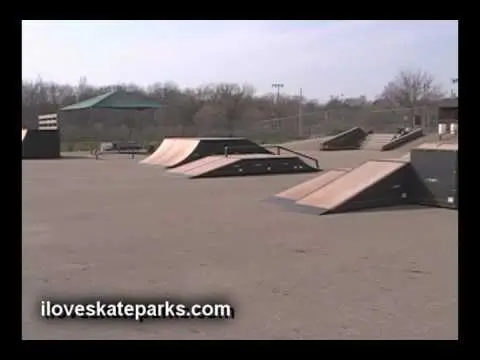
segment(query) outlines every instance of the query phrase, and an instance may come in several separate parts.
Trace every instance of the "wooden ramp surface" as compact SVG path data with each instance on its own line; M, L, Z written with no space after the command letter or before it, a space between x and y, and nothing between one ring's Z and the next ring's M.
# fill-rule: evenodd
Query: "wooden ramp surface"
M394 161L369 161L346 173L342 176L302 199L296 202L300 205L330 210L342 204L369 187L373 185L390 174L403 167L407 164L406 162Z
M173 144L168 151L165 153L166 154L156 161L156 164L164 167L175 158L179 156L183 151L186 144L192 141L191 139L183 139L179 138L173 140Z
M220 158L226 158L223 156L208 156L185 164L178 167L174 168L168 170L168 173L181 174L186 174L196 168L201 167L211 162L216 161Z
M175 146L176 150L172 155L162 160L162 165L165 167L173 167L183 161L193 153L197 147L201 140L193 139L177 140Z
M305 197L309 194L313 192L344 175L348 170L344 169L335 169L326 171L319 176L316 177L291 188L284 191L276 195L275 198L282 200L287 200L296 201L301 199Z
M175 140L174 138L167 138L162 141L162 142L158 148L151 155L144 159L139 163L144 164L157 164L161 163L162 159L172 148L174 146Z
M211 171L236 162L240 160L236 157L214 156L210 157L207 157L201 160L203 160L211 158L215 158L214 161L205 161L203 165L196 167L184 172L185 175L189 177L195 177Z

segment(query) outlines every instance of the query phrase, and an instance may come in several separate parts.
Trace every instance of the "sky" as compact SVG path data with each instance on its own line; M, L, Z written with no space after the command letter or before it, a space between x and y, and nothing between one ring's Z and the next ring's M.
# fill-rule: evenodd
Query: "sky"
M158 82L173 82L182 88L222 82L250 84L261 94L271 92L273 83L283 83L282 93L297 95L301 87L306 98L328 101L330 95L347 97L366 96L371 99L380 94L384 86L402 70L407 69L427 71L448 91L452 88L451 79L458 76L458 20L308 20L203 20L189 21L171 20L130 21L74 20L34 20L22 22L22 76L25 81L40 78L46 81L75 84L84 76L90 85L107 85L121 83L133 83L143 86Z

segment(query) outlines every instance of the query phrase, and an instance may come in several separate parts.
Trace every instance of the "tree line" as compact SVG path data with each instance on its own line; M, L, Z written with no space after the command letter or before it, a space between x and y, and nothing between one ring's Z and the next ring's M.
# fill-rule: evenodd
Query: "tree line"
M417 70L404 70L388 83L376 99L368 99L364 96L353 98L345 98L338 96L331 96L329 101L321 103L313 99L302 99L298 96L282 94L277 98L275 94L257 95L253 86L227 83L211 84L192 89L182 89L172 82L162 83L158 82L146 87L141 87L134 84L121 84L106 86L91 86L84 77L75 85L54 83L38 79L33 81L25 79L22 83L22 125L30 129L36 127L38 115L57 112L62 107L117 89L140 93L157 100L166 106L155 111L127 111L98 110L76 111L61 114L63 138L67 141L76 141L87 138L101 140L123 140L129 138L140 140L153 140L166 136L248 136L262 128L274 128L275 119L291 119L291 124L296 124L295 118L299 116L300 108L303 114L314 114L332 110L413 108L426 105L445 96L443 89L437 85L432 74ZM287 127L284 131L297 135L296 129Z

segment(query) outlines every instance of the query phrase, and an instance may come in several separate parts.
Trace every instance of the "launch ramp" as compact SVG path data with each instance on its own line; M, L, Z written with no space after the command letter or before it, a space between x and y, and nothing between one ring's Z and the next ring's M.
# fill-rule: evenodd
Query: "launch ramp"
M365 138L367 134L362 128L358 127L354 127L350 129L333 136L326 140L321 144L321 150L347 150L358 149Z
M216 155L223 155L227 149L229 154L272 154L269 150L245 138L166 138L155 152L140 163L145 164L159 165L168 168L173 168L206 157Z
M311 193L318 190L329 183L337 179L341 176L345 174L349 169L334 169L326 171L320 175L284 191L268 199L270 201L280 203L290 204L302 199Z
M407 180L411 174L411 168L409 163L404 161L383 161L369 161L350 171L341 176L296 202L294 206L296 211L318 214L336 213L362 209L403 204L407 201L408 196L408 192L406 188Z
M290 156L267 154L237 154L228 156L211 156L195 161L174 169L169 170L169 173L176 174L180 174L190 178L201 178L224 177L237 176L298 173L314 172L319 170L309 165L297 156Z

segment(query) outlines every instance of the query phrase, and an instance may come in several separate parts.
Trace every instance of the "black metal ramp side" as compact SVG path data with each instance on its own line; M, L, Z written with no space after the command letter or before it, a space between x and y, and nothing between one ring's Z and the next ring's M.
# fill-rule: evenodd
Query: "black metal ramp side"
M411 162L413 170L415 174L415 199L417 204L438 207L454 209L458 209L458 144L425 144L411 151Z
M411 202L411 192L408 184L413 175L412 167L408 162L396 161L368 161L321 188L295 203L290 209L304 213L310 213L319 215L331 213L339 213L364 209L405 204Z
M22 159L51 159L60 158L60 134L58 130L43 130L31 129L33 130L22 131Z
M212 168L208 171L194 176L196 178L242 176L264 175L277 174L288 174L314 172L319 171L319 169L314 168L304 162L303 160L296 156L267 155L259 154L245 154L243 155L234 155L227 157L223 163L219 163L220 166Z

